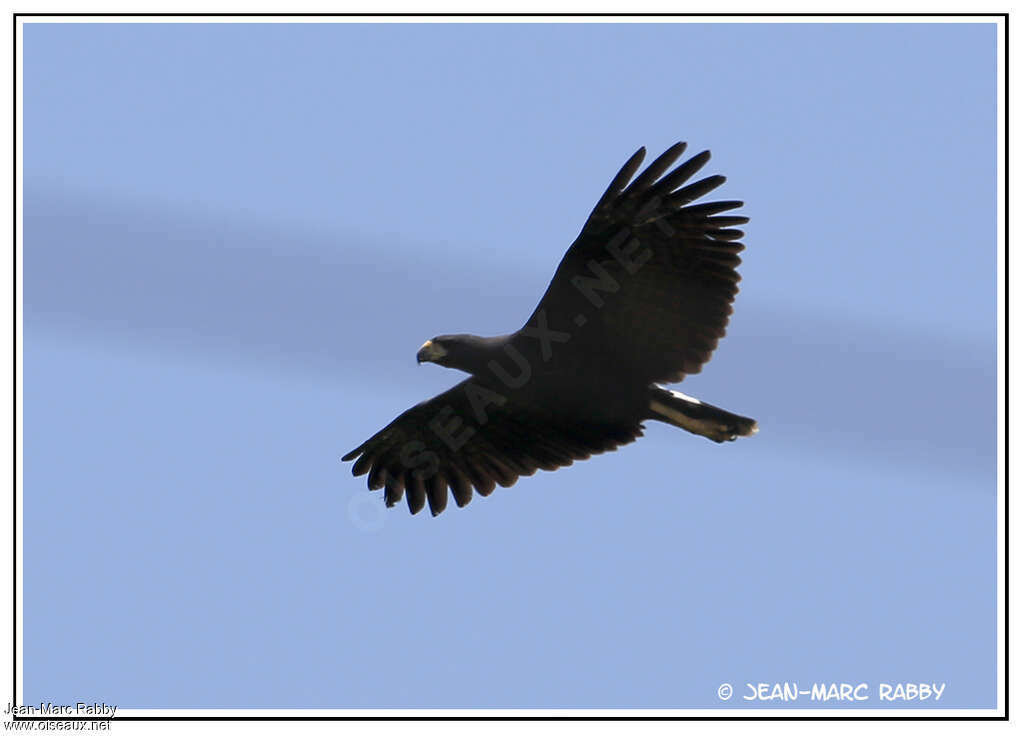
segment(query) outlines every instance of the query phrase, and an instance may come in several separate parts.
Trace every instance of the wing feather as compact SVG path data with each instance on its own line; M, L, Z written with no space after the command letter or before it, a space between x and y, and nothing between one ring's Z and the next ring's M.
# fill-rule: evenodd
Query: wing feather
M372 437L344 456L345 460L354 460L353 475L369 474L366 483L371 490L384 489L385 504L392 507L405 497L410 510L414 514L428 506L434 516L445 510L450 490L458 506L463 507L471 500L474 487L481 496L491 495L496 485L510 487L520 477L534 474L538 469L554 470L595 454L614 449L640 436L640 424L606 424L580 423L578 417L557 417L537 407L520 406L512 397L502 406L488 405L485 423L476 422L476 412L466 393L467 384L481 379L471 378L436 396L409 409ZM440 416L460 418L473 432L466 444L453 448L453 437L436 433L434 419Z
M630 375L652 382L671 382L702 369L725 332L738 286L742 231L733 227L750 221L745 216L719 214L743 206L739 200L692 204L725 182L725 176L714 175L686 184L711 158L706 150L668 171L686 146L676 143L630 183L642 160L642 149L619 171L591 214L579 236L569 248L526 327L542 326L571 336L572 350L563 350L564 360L579 365L579 355L613 355Z

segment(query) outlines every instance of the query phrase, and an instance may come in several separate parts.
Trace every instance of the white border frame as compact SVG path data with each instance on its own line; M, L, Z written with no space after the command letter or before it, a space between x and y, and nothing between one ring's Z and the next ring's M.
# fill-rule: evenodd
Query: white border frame
M759 17L751 10L749 16L717 16L681 17L663 14L638 17L547 17L543 16L439 17L364 16L360 17L239 16L186 17L169 15L140 17L114 15L98 17L38 16L30 19L18 18L14 30L17 40L15 67L5 76L9 100L14 92L8 88L15 72L18 76L16 107L17 134L13 163L17 185L15 204L16 247L18 269L14 276L15 292L3 307L9 318L6 324L14 324L13 303L22 304L23 272L22 174L23 170L22 79L23 27L27 23L406 23L601 23L984 23L997 25L997 205L998 269L997 322L998 327L997 380L998 421L997 564L997 705L996 709L916 709L902 707L887 709L831 708L761 708L680 710L608 709L359 709L275 710L265 709L117 709L117 717L165 718L373 718L602 718L749 718L786 719L884 718L893 720L931 718L1003 718L1006 713L1006 579L1006 413L1005 337L1006 279L1006 140L1005 58L1006 19L989 16L922 17L908 16L800 16ZM17 464L14 489L18 512L17 519L10 519L11 507L7 506L0 523L16 524L18 547L16 576L17 594L17 703L23 703L22 518L24 486L22 464L23 337L20 307L13 337L17 350L16 396L13 405ZM6 591L12 589L11 546L0 557ZM0 672L0 687L14 674ZM0 625L4 624L12 609L8 607L0 617ZM14 645L7 636L5 649Z

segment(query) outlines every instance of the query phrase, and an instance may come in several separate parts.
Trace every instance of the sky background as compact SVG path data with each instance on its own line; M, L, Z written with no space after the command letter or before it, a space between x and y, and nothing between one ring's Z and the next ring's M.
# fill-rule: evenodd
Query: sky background
M994 24L57 25L27 23L24 32L24 702L104 701L122 708L744 707L745 682L869 682L875 709L879 682L946 682L939 707L996 707L996 30ZM640 144L653 156L678 139L714 153L706 172L730 177L715 195L748 202L743 278L730 331L706 369L679 388L760 422L758 436L722 446L658 423L637 444L554 473L541 473L436 518L385 506L339 458L406 408L456 383L460 374L414 362L418 345L438 333L502 334L521 326L611 176ZM716 690L728 681L738 693L724 704Z

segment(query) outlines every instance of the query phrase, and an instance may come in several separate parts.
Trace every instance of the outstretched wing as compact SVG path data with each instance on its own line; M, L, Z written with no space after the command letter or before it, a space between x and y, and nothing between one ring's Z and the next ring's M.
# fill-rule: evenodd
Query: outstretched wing
M357 459L352 469L353 475L369 473L368 486L372 491L385 487L385 500L389 507L406 497L410 511L415 514L428 502L433 516L446 508L449 487L459 507L470 502L473 488L486 497L498 485L509 487L521 476L530 476L538 469L553 470L633 441L643 433L639 424L614 425L563 418L541 407L526 407L473 377L438 395L407 410L379 432L343 457L344 462Z
M677 142L630 183L642 163L646 149L640 148L617 174L591 214L578 238L569 248L527 326L546 321L547 328L572 335L575 351L604 356L648 382L674 382L700 370L724 335L740 278L737 272L743 232L733 228L749 221L747 217L718 215L741 206L743 202L731 201L691 204L726 181L724 176L711 176L683 186L711 157L706 150L669 171L686 147Z

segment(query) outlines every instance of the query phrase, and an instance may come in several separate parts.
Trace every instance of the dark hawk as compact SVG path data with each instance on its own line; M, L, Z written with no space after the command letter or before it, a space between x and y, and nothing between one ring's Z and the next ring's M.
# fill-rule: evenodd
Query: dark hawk
M446 508L450 490L458 507L471 502L474 488L483 497L541 469L551 471L631 442L642 435L644 420L659 420L720 443L756 433L757 422L660 386L699 372L725 333L738 285L743 216L721 214L743 206L740 201L694 202L725 182L724 176L711 176L687 183L711 158L707 150L672 168L687 146L677 142L635 178L646 153L641 147L615 176L560 263L542 299L520 330L503 336L443 335L424 342L416 359L462 370L471 376L450 389L411 408L345 456L356 476L367 473L370 490L384 489L389 508L405 497L412 514L428 505L435 516Z

